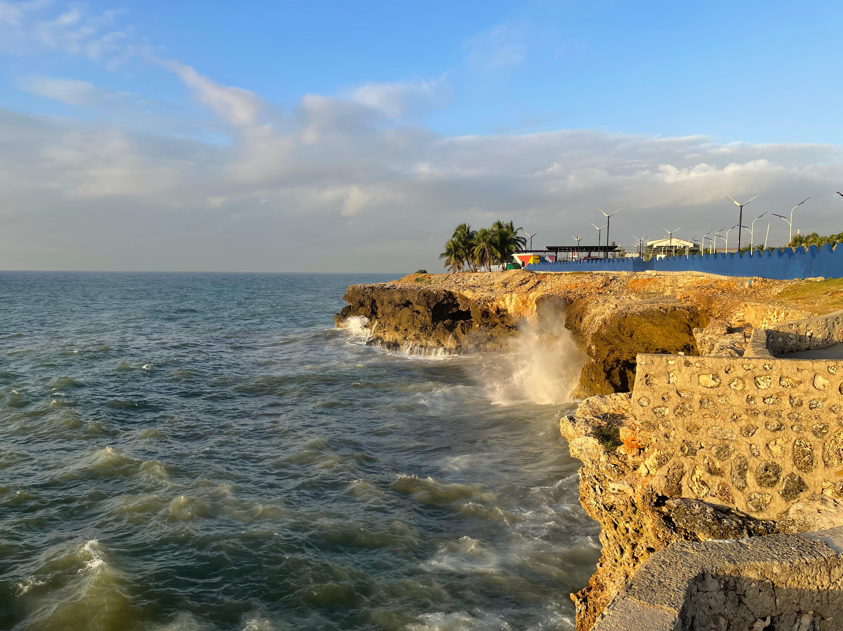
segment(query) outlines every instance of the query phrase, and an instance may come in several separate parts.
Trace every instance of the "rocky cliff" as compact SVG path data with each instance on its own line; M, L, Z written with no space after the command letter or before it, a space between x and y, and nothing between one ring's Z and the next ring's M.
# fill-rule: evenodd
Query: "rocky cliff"
M503 349L522 323L563 319L578 345L589 355L580 380L579 396L628 391L633 383L637 353L698 353L694 329L704 327L713 316L738 326L757 326L780 320L804 318L812 313L775 300L775 294L789 286L787 281L769 281L750 283L745 279L721 279L689 275L586 274L542 275L520 270L504 273L474 274L411 275L393 283L351 286L344 298L348 305L334 318L338 327L347 326L354 317L368 329L369 343L394 350L451 352L462 353Z

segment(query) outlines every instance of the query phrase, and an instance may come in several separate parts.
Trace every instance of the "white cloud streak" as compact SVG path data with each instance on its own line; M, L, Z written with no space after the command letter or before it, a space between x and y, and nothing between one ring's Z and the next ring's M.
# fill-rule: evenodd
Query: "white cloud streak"
M487 72L513 69L522 65L527 58L526 29L523 25L512 23L504 23L486 31L477 34L465 43L466 55L466 61L470 67L476 70Z

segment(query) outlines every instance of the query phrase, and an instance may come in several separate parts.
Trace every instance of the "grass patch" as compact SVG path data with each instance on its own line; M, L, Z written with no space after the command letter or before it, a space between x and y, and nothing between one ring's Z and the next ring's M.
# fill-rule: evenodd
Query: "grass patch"
M607 422L607 424L594 428L592 432L594 437L605 450L610 453L614 452L617 448L623 444L619 434L620 428L616 425Z
M843 279L827 279L822 281L802 281L788 287L778 294L777 298L785 301L792 305L820 315L839 310L843 310Z

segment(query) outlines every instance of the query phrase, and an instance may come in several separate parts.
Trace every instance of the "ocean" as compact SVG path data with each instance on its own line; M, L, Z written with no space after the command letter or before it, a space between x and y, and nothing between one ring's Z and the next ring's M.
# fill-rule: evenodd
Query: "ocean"
M361 327L336 330L332 320L348 284L392 280L399 275L124 274L0 272L0 629L29 630L259 631L264 630L496 630L573 628L574 610L568 593L585 586L599 556L598 527L579 506L577 466L558 430L558 416L573 409L555 362L575 376L575 349L566 347L544 360L529 347L506 354L440 357L391 352L367 345Z

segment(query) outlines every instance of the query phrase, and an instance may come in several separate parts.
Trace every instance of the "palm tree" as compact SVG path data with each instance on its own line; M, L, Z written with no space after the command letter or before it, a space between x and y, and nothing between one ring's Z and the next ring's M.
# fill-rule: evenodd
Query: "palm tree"
M451 239L457 242L462 259L471 271L476 271L477 267L476 259L473 252L474 248L474 242L476 235L476 231L472 230L469 224L461 223L455 230Z
M507 265L510 261L513 254L526 246L526 238L519 235L523 228L515 228L512 221L505 223L497 220L492 227L491 231L495 248L497 252L496 257L496 262L501 265L504 271Z
M474 247L473 252L475 260L479 265L487 267L488 271L491 271L491 266L499 255L496 247L494 234L491 230L483 228L477 231L474 241Z
M450 268L451 273L455 273L463 270L464 259L464 251L460 242L456 239L452 237L445 245L445 251L439 255L439 259L445 259L444 268Z

